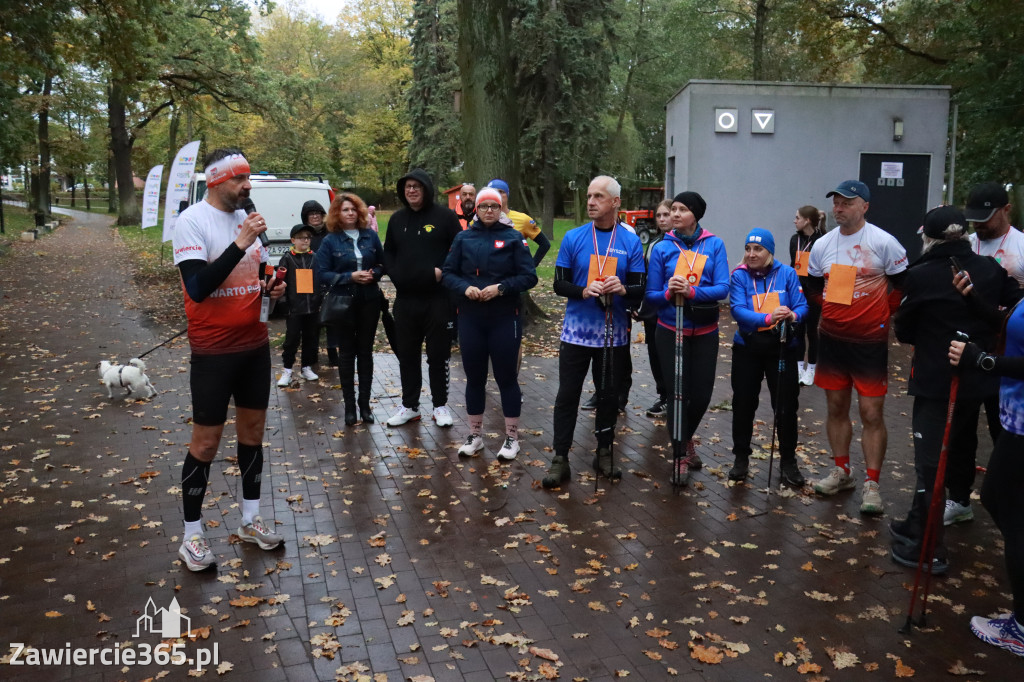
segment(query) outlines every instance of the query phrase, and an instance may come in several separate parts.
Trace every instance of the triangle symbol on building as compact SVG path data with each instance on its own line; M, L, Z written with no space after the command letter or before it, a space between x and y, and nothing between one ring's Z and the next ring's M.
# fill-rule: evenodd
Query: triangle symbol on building
M773 117L773 112L760 112L753 114L758 123L761 129L764 130L771 121Z

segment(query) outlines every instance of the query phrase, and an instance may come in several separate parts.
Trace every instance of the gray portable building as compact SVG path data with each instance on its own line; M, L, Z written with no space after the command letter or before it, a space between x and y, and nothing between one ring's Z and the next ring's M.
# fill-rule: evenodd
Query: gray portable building
M774 232L779 260L789 264L788 246L796 208L809 203L825 211L832 226L831 201L824 195L845 179L861 179L873 193L866 219L895 235L914 257L921 249L916 231L927 209L942 202L947 142L950 90L948 86L864 85L831 85L771 82L694 80L687 83L666 105L666 193L668 198L685 189L700 192L709 206L701 225L724 239L732 268L742 260L744 236L754 227L764 227Z

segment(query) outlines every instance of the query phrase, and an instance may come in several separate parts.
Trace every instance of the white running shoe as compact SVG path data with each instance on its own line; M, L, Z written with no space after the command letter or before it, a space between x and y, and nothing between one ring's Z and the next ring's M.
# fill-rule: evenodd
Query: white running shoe
M201 535L193 535L188 539L183 541L179 549L178 554L187 568L191 571L196 572L205 570L215 563L215 557L209 544L205 537Z
M971 629L978 638L985 642L1006 650L1020 657L1024 657L1024 629L1015 619L1012 613L1000 618L988 619L978 616L973 617L970 622Z
M281 545L284 541L283 536L275 533L267 526L259 516L255 516L249 524L244 524L238 528L237 534L242 541L256 543L262 550L271 550Z
M449 427L453 425L453 419L449 409L447 406L442 405L433 409L433 419L439 427Z
M465 442L458 450L458 455L461 457L473 457L477 455L475 454L484 448L484 443L481 435L474 435L470 434L467 438Z
M807 365L803 372L800 374L799 383L804 386L814 386L815 366L813 365Z
M953 524L967 522L973 520L974 516L970 503L963 505L951 499L947 499L945 506L943 521L945 526L949 526Z
M422 419L418 409L408 408L403 405L400 409L387 420L386 424L389 426L399 426L407 423L411 421L416 421Z
M864 482L862 494L862 502L860 506L860 513L870 515L880 515L884 513L884 507L879 488L879 483L869 480Z
M814 482L813 487L817 493L825 495L833 495L843 490L851 489L855 487L855 482L851 475L839 466L834 466L829 475L818 481Z
M306 366L301 368L300 374L302 378L308 381L317 381L319 378L319 376L313 372L310 366Z
M508 436L499 450L496 455L498 459L506 461L511 461L515 459L520 450L519 441L516 439Z
M292 369L284 369L282 373L277 382L277 386L283 388L289 387L292 381Z

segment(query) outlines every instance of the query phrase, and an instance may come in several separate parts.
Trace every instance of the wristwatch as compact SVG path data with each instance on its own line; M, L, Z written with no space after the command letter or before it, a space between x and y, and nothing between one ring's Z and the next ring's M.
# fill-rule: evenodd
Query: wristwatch
M500 296L504 296L506 291L506 287L504 283L498 283L497 286L498 295Z
M979 368L985 371L990 371L994 370L996 358L992 355L983 353L979 358L978 363Z

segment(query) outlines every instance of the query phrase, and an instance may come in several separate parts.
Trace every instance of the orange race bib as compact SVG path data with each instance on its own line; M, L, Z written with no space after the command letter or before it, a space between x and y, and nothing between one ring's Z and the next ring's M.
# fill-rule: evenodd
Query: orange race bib
M608 277L616 275L617 263L617 258L612 256L600 258L595 254L591 254L587 282L587 287L595 281L603 280ZM601 267L602 262L604 267Z
M707 255L695 253L691 260L685 255L689 252L681 250L675 268L674 275L684 277L691 286L696 286L700 281L702 273L708 259Z
M757 294L752 295L752 300L753 306L756 312L766 315L771 313L780 306L779 292L771 292L759 295ZM773 328L771 326L758 327L758 331L763 331Z
M299 294L310 294L314 293L313 284L313 269L295 269L296 279L296 292Z
M824 300L828 302L843 305L852 305L857 269L854 265L833 264L830 269Z
M805 277L809 275L808 270L810 251L796 251L794 263L794 268L797 274Z

